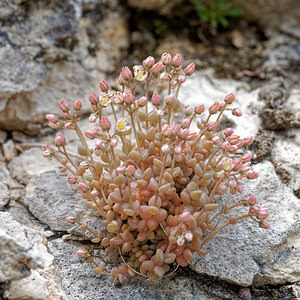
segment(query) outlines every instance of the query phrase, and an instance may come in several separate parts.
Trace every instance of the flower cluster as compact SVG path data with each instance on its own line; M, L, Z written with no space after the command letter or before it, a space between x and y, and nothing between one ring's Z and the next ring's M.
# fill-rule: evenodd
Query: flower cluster
M65 99L58 102L63 116L47 115L50 127L56 129L63 128L76 131L81 144L78 150L81 160L76 162L66 151L66 139L60 132L55 139L56 149L48 145L44 147L44 157L56 157L61 164L61 172L68 172L68 182L73 185L77 185L83 196L87 201L87 205L101 220L103 228L97 233L71 216L66 220L71 223L76 223L94 235L92 242L104 247L106 253L117 252L123 262L108 272L103 261L97 262L91 253L84 249L78 252L79 257L85 257L96 266L95 273L103 273L121 281L126 277L138 274L152 278L162 277L167 273L174 272L178 266L187 266L194 254L203 255L207 254L206 244L219 232L228 225L233 225L244 219L249 218L258 223L260 227L268 229L270 225L266 220L269 212L260 205L256 206L256 197L252 195L233 203L221 197L225 194L232 195L243 193L243 183L248 179L255 179L258 175L251 167L252 154L246 150L253 141L253 137L242 138L234 133L231 127L221 131L218 124L223 113L229 111L238 118L243 114L238 108L230 108L236 97L230 93L220 102L214 102L208 109L202 104L192 107L185 107L179 100L179 88L195 70L195 64L191 63L183 69L182 57L178 53L174 57L165 52L157 63L153 57L146 58L141 65L133 66L133 72L127 67L123 67L119 77L120 91L111 90L106 80L100 82L101 93L92 92L89 97L92 111L88 121L96 126L83 133L78 124L79 119L78 114L83 107L79 100L75 101L72 109ZM90 149L86 139L94 140L94 147ZM244 208L244 213L238 214L237 207ZM140 86L144 88L144 94L138 95ZM161 92L161 87L166 87L165 98Z

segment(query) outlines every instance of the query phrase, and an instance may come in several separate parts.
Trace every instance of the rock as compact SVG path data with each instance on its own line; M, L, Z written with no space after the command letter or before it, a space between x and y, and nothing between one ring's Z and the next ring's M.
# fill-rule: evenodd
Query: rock
M13 159L8 166L10 171L13 178L22 183L25 184L30 180L30 178L46 171L54 170L58 168L58 163L54 158L47 159L42 156L42 149L38 148L32 148L26 150L18 156Z
M182 2L182 0L175 0L171 1L165 0L139 0L141 1L133 0L127 0L128 5L136 9L141 10L153 10L162 15L170 15L174 7Z
M139 277L126 281L121 285L112 285L106 275L97 275L93 274L93 268L85 262L81 263L77 256L77 252L83 245L63 242L62 239L56 239L49 242L50 251L55 255L57 264L60 270L62 277L62 285L69 299L144 299L173 299L175 300L184 299L215 300L224 299L221 295L219 297L205 291L197 277L171 276L152 282L143 277ZM102 257L106 262L109 259L107 253ZM114 265L108 262L108 270ZM235 299L233 296L227 299ZM226 294L223 290L223 295Z
M7 132L6 132L2 130L0 130L0 145L4 143L7 137Z
M278 1L274 0L270 1L263 1L257 0L248 2L241 0L234 0L233 2L235 6L243 9L245 18L249 20L255 21L266 28L273 29L280 29L293 28L295 27L299 29L300 24L299 23L300 18L299 5L298 1L288 0Z
M3 23L1 27L0 42L0 58L4 63L1 69L0 76L0 129L24 131L30 135L38 135L45 120L45 114L58 111L57 100L64 97L72 101L80 98L86 105L89 92L94 90L98 83L104 76L103 71L114 71L116 64L127 50L129 46L127 19L123 9L117 1L88 1L69 0L62 2L55 0L50 3L46 2L41 2L37 5L31 1L20 1L10 5L6 0L2 7ZM88 8L90 2L98 9ZM16 16L13 18L7 18L12 15Z
M33 249L31 244L30 244L25 236L24 232L18 232L20 224L16 222L12 219L8 213L4 213L0 212L0 226L0 255L1 259L0 264L0 282L5 282L22 278L30 275L30 270L35 268L41 266L40 257L39 257L37 249Z
M4 206L8 204L10 196L9 198L9 192L8 188L4 183L0 182L0 209Z
M12 140L8 140L7 142L3 144L3 147L4 157L6 161L11 161L17 154L17 153L14 142Z
M277 172L285 182L290 184L294 191L300 190L300 162L299 143L296 143L291 140L287 140L284 138L278 138L275 143L272 153L272 159L276 168Z
M196 256L191 264L192 269L200 273L205 273L242 286L248 286L252 284L285 284L291 282L296 282L300 280L300 271L299 258L297 258L297 253L299 245L294 245L295 249L291 249L291 243L295 242L299 237L299 231L297 228L297 221L299 225L299 201L294 195L290 188L281 183L276 174L273 166L268 160L254 166L260 175L258 179L249 182L244 186L245 194L255 194L260 203L264 203L269 210L270 215L268 219L271 225L270 230L264 230L260 228L253 222L246 220L223 230L206 245L210 252L204 257ZM285 259L279 258L283 254L285 255ZM235 197L230 197L229 201Z
M66 175L53 171L48 171L35 176L30 180L26 188L26 195L23 203L28 207L29 211L38 219L49 226L54 231L68 231L72 226L66 222L66 217L73 216L82 221L93 220L91 213L91 210L86 207L86 201L81 196L81 194L76 186L71 186L67 181ZM99 221L99 217L95 219Z
M0 282L3 282L3 268L5 272L4 280L15 280L10 283L9 289L4 292L4 297L13 300L22 299L26 298L34 300L57 299L66 300L64 293L61 289L60 284L60 276L54 264L54 257L48 252L44 235L36 230L22 225L13 219L9 213L0 213L0 227L9 232L9 236L12 240L8 240L6 244L0 247L1 256L0 269ZM29 268L38 268L39 268L30 273ZM19 279L26 276L27 278ZM1 242L3 241L1 234Z
M225 113L223 119L227 122L226 127L231 127L234 129L235 133L241 136L248 136L250 135L255 136L258 131L260 124L260 120L257 114L263 105L257 101L259 89L249 92L249 87L244 83L235 80L223 79L216 79L212 77L212 70L207 70L200 72L195 72L191 77L181 88L179 94L179 100L187 106L191 105L194 106L200 104L205 104L205 106L210 106L215 101L223 101L226 95L232 92L236 95L236 99L231 108L239 107L243 113L242 117L238 118L231 115L231 113Z

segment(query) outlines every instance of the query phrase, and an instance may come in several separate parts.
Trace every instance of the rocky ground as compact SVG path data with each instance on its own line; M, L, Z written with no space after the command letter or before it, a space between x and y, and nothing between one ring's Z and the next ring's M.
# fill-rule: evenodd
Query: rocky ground
M168 13L172 7L167 8L164 1L140 1L72 0L62 1L1 0L0 5L0 146L0 299L69 299L213 299L300 299L300 240L299 236L300 184L300 35L293 23L280 23L264 31L254 23L244 20L234 24L227 30L212 36L198 27L197 23L185 23L178 29L172 22L178 23L180 16L170 20ZM198 70L181 90L180 99L187 105L218 101L231 91L237 95L237 105L243 110L243 117L237 120L228 118L224 121L242 135L253 135L257 138L252 149L255 154L255 169L259 171L261 177L247 185L245 193L254 193L269 206L271 230L263 231L246 222L222 232L208 244L209 255L195 258L190 266L179 270L173 275L157 282L137 278L112 286L106 277L93 274L92 267L78 260L76 251L86 245L90 245L84 232L64 221L70 213L84 220L94 221L79 193L67 184L65 176L57 172L55 162L42 158L41 146L54 138L54 132L46 127L44 117L46 113L58 111L57 100L63 97L70 100L82 99L87 104L87 95L97 87L99 80L107 77L111 85L116 85L115 77L120 63L134 64L149 55L157 56L163 51L179 52L188 60L195 60ZM139 23L136 11L148 3L150 11L143 12ZM113 266L117 258L104 256L106 264ZM88 109L82 116L82 125L87 126ZM180 5L183 10L192 9L178 1L174 1L173 6ZM149 20L160 20L154 28L149 25ZM72 148L77 143L68 136Z

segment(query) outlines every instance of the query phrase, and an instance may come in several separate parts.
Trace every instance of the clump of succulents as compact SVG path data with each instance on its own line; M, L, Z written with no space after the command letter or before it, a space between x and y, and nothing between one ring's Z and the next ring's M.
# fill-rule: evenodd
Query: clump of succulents
M68 223L76 223L94 235L92 242L104 248L106 253L117 252L123 262L117 267L107 270L104 262L96 260L91 251L83 249L78 252L79 257L84 257L95 266L95 274L104 273L122 282L124 278L138 274L152 278L162 277L174 271L179 266L186 266L193 260L193 254L206 255L208 251L205 246L212 238L224 228L247 218L257 222L260 227L266 229L270 226L266 220L269 212L262 205L256 206L256 196L250 195L232 204L221 198L225 194L235 195L242 192L245 179L255 179L259 175L250 167L252 154L246 150L253 141L253 137L242 138L234 133L231 128L220 130L219 122L223 113L229 111L239 118L242 114L238 108L230 108L236 97L232 94L227 95L222 102L215 102L208 108L201 104L194 107L186 107L178 98L180 87L195 70L195 64L191 63L184 68L179 53L173 57L165 52L157 63L152 56L145 59L142 65L133 66L133 72L127 67L123 67L119 77L120 91L112 90L104 79L100 84L101 94L94 92L88 97L93 111L88 121L96 127L83 133L78 124L82 104L79 100L75 101L72 109L64 98L58 103L63 116L47 115L50 127L58 130L63 128L75 131L81 143L77 150L82 160L76 162L66 149L66 140L62 133L57 133L55 140L56 149L47 144L44 148L44 157L56 157L61 164L60 172L68 172L68 182L73 185L77 185L87 203L102 224L102 230L96 232L72 217L67 218ZM89 147L86 139L94 140L94 147ZM164 86L166 90L164 101L161 90ZM192 127L193 121L197 126Z

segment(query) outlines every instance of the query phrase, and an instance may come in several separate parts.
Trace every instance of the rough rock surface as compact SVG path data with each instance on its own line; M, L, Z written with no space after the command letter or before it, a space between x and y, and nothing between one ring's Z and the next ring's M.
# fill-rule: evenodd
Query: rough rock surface
M34 300L55 299L65 300L66 298L60 284L60 275L57 271L54 262L54 257L48 252L47 245L47 241L43 233L35 229L21 225L21 224L13 219L9 213L0 212L0 221L1 235L1 241L0 250L1 254L0 269L1 278L0 282L7 281L11 281L9 289L4 292L4 297L10 299L30 299ZM9 239L4 240L2 232L7 232L4 236ZM31 267L35 269L30 272ZM2 243L6 241L5 245Z
M269 208L270 215L268 220L272 227L268 230L261 230L255 223L248 220L243 221L222 231L206 245L209 250L208 256L202 257L196 256L191 264L193 270L198 272L220 277L222 279L244 286L250 286L253 282L256 284L282 284L290 282L295 282L300 280L300 263L298 254L299 250L299 234L298 221L300 209L298 200L294 195L292 190L284 185L277 176L273 165L270 162L266 161L255 166L260 175L258 179L248 182L245 186L245 194L255 194L258 200L265 204Z
M180 0L175 0L171 1L165 0L139 0L141 1L133 0L127 0L128 5L136 9L143 10L154 10L158 12L159 14L164 15L171 15L172 11L173 8L180 3L184 1Z
M126 14L117 1L95 1L91 7L86 1L68 0L63 2L55 0L50 2L46 1L7 1L1 2L0 17L1 24L0 41L0 58L2 62L0 73L0 128L7 130L24 130L30 134L37 134L46 113L57 111L56 101L63 97L67 96L72 100L79 98L86 100L89 94L103 77L103 71L109 72L114 70L115 65L129 46L127 35Z
M215 101L223 101L224 97L231 92L236 95L235 105L240 108L243 114L242 118L233 117L229 112L224 113L224 118L226 118L226 127L232 127L237 135L248 136L250 135L255 136L259 128L260 124L258 113L263 104L257 102L259 90L257 89L249 91L250 87L245 83L234 80L224 79L217 79L213 77L213 70L209 69L201 72L195 72L189 80L181 87L179 95L179 100L183 102L186 106L204 104L209 107Z
M83 213L84 207L87 212L88 210L85 206L85 201L81 196L77 187L74 187L68 184L66 175L53 171L49 171L36 176L30 180L26 188L26 195L23 203L27 206L31 213L37 217L42 222L50 226L51 229L57 231L67 231L71 227L66 221L66 219L70 214L75 217L80 217Z
M103 275L99 276L93 274L92 267L84 263L80 263L76 253L83 245L71 244L67 243L60 239L55 239L48 244L51 251L56 257L56 261L62 275L62 285L68 297L73 300L90 299L133 299L137 300L144 299L170 299L179 300L184 299L215 300L222 299L207 292L201 286L201 282L195 278L179 276L175 278L171 276L156 282L152 282L144 278L139 277L126 282L122 285L112 285L107 276ZM108 263L109 268L114 266ZM236 298L231 295L232 299ZM104 254L103 258L106 259Z
M15 158L10 162L8 166L13 178L22 183L28 183L29 179L33 176L50 170L57 169L59 163L54 159L49 159L51 160L45 159L42 155L42 148L32 148L26 150L20 155Z
M299 30L300 26L300 21L299 23L300 15L300 5L298 1L288 0L283 0L279 1L273 0L256 0L247 2L242 0L234 0L233 3L238 7L242 8L244 12L245 17L253 21L259 22L262 25L268 28L275 28L283 30L290 33L295 33ZM263 18L261 17L263 14Z

